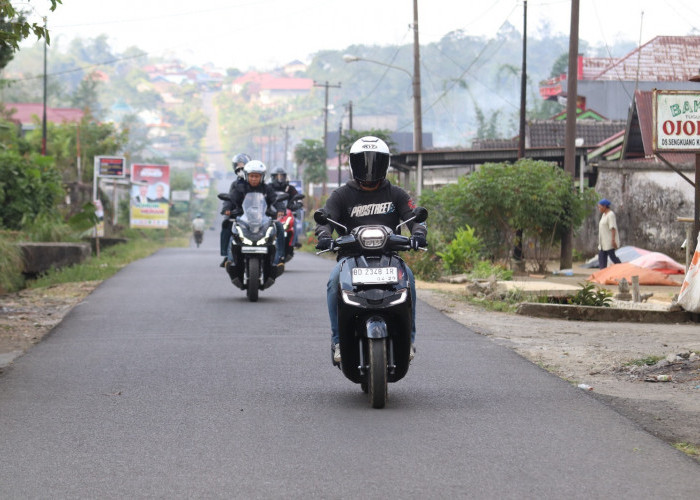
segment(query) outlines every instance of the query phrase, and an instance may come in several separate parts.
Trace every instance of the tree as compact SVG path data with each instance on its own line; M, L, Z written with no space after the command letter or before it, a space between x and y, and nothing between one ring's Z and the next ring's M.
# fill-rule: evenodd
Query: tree
M571 177L553 163L523 159L515 163L484 164L475 172L465 177L461 177L457 183L435 191L426 193L421 198L421 203L431 211L431 233L434 226L449 241L455 237L457 231L468 224L476 229L476 233L490 251L491 258L507 260L513 245L513 239L518 228L523 230L529 253L526 257L535 262L538 272L546 271L546 265L552 246L560 240L564 226L579 227L595 203L595 193L590 189L580 193L574 189Z
M4 0L0 2L0 18L7 20L0 27L0 49L11 48L14 53L19 49L19 43L33 34L39 39L43 38L50 44L49 30L36 23L27 22L21 11L19 11L11 4L9 0ZM62 3L62 0L51 0L51 5L50 9L53 13L58 4Z
M327 172L325 167L326 157L326 152L322 140L304 139L301 144L297 145L294 150L294 156L296 164L303 169L300 173L304 181L308 186L306 192L310 194L312 193L310 184L315 183L321 183L327 181Z
M0 208L0 227L17 230L38 217L56 217L56 204L64 197L65 193L62 187L60 174L53 164L53 159L35 154L29 157L21 156L15 151L0 151Z

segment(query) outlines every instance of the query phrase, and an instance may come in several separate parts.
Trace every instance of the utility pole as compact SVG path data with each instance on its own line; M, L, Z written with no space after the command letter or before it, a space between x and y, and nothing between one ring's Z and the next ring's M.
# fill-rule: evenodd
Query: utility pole
M338 149L338 166L337 179L338 187L342 186L341 185L342 177L342 168L341 170L342 162L342 152L339 146ZM342 119L339 124L338 135L339 140L339 144L340 144L340 140L342 136Z
M412 80L414 113L414 149L418 156L417 166L416 193L419 198L421 196L423 183L423 161L421 152L423 148L422 137L422 115L420 79L420 55L419 42L418 19L418 0L413 0L413 10L414 16L413 20L414 42L413 50L414 60L414 67Z
M523 35L521 78L521 87L519 125L518 152L516 158L521 159L525 157L526 112L526 93L527 71L527 0L524 0ZM519 271L524 271L523 252L523 245L522 240L524 231L520 228L516 230L515 243L513 251L513 258Z
M44 37L44 47L43 76L43 105L42 128L42 145L41 152L42 156L46 156L47 128L47 46L46 37ZM44 16L44 27L45 33L47 28L47 18Z
M521 87L519 125L518 159L524 158L525 154L526 113L526 93L527 71L527 0L524 0L523 34L522 60L521 77Z
M578 51L579 25L579 0L572 0L571 13L571 24L569 46L569 55L567 81L567 94L565 148L565 153L564 170L571 175L572 179L575 177L576 159L575 143L577 110ZM571 269L573 262L573 227L568 227L562 237L561 246L560 269Z
M352 101L349 101L346 108L347 108L349 118L349 122L348 131L353 130L353 108Z
M285 131L284 132L284 156L283 163L285 171L287 170L287 162L288 148L288 144L289 130L291 130L295 128L292 126L281 126L280 128Z
M324 131L323 135L324 157L324 172L326 169L326 164L325 160L327 157L327 144L328 126L328 122L329 88L340 88L342 84L338 83L337 85L332 85L327 81L322 84L314 81L313 86L316 87L325 87L324 108ZM323 194L325 197L326 191L326 184L324 180L323 187Z

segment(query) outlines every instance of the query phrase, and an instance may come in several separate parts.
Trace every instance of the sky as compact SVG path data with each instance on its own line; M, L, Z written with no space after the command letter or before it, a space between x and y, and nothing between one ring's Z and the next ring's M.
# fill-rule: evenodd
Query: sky
M30 11L30 19L46 15L53 45L60 49L75 37L90 38L107 34L110 46L119 52L134 45L154 56L174 56L191 64L212 63L221 68L270 69L295 60L310 61L314 53L324 50L342 50L354 44L399 45L412 43L413 0L204 0L66 0L51 13L48 0L12 1L16 7ZM595 45L611 44L618 39L638 41L646 42L659 35L675 35L700 34L700 4L695 0L580 0L579 38ZM462 30L469 36L493 36L507 20L521 32L523 21L523 0L418 0L418 20L420 44L438 41L450 31ZM546 23L552 32L568 35L570 28L571 0L527 0L528 38L537 38Z

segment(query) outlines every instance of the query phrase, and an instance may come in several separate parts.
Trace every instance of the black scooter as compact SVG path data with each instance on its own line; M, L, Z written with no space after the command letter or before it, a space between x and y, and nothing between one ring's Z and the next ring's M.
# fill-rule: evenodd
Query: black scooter
M419 207L414 210L414 217L400 224L395 230L382 225L360 226L349 232L345 226L328 218L328 214L322 209L315 212L314 219L320 225L332 224L345 234L337 238L330 249L318 253L329 251L340 252L342 265L340 273L338 300L338 318L341 356L340 369L349 380L360 384L363 391L369 394L370 405L375 408L384 408L388 392L387 383L399 381L407 374L410 361L412 319L411 314L412 306L409 282L405 264L396 252L411 250L408 237L396 234L400 226L412 221L417 223L424 222L429 214L425 208Z

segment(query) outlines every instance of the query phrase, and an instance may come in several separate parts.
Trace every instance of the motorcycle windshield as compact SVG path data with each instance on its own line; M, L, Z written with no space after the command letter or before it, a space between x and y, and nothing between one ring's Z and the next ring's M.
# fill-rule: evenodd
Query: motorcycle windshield
M267 218L266 214L267 206L264 195L258 192L251 192L246 194L242 206L244 213L241 217L241 220L252 227L260 227Z

